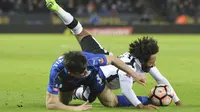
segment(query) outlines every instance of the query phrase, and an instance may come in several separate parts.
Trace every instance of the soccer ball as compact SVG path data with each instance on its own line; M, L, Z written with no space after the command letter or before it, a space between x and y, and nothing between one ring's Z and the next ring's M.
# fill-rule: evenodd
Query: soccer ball
M170 104L172 101L174 94L174 93L170 88L168 85L163 84L159 84L157 85L153 88L151 90L149 94L149 99L151 100L152 104L156 105L157 106L166 106L170 105Z

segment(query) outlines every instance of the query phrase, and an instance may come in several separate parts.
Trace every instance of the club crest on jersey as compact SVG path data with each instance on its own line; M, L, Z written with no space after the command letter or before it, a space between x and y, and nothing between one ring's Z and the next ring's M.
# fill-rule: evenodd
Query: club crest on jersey
M58 92L58 88L53 88L53 91Z
M104 59L103 58L99 58L98 60L100 64L103 64L104 63Z

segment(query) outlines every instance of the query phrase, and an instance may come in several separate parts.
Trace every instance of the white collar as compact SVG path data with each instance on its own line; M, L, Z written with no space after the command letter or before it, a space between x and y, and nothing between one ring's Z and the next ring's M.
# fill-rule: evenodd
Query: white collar
M139 59L135 58L135 62L138 64L140 68L142 68L141 61L140 63Z
M82 78L88 77L91 73L91 71L87 71L88 73Z

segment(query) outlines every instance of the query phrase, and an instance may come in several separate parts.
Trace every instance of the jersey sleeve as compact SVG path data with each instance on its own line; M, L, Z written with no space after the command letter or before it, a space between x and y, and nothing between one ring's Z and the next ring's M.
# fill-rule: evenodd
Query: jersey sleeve
M127 75L123 73L119 73L119 77L120 87L123 95L135 106L138 106L136 105L141 104L141 102L137 97L135 93L132 88L133 82L133 78L128 76Z
M89 67L90 66L103 66L107 65L107 59L105 55L103 54L93 54L88 60Z
M62 56L60 57L54 62L50 71L49 81L48 85L47 90L49 93L57 95L60 87L61 85L60 81L58 77L58 75L63 69L64 71L64 66L62 62L63 62L63 58Z
M58 78L58 73L60 73L55 70L51 70L50 72L49 83L47 89L47 90L49 93L57 95L59 90L59 86L60 84Z

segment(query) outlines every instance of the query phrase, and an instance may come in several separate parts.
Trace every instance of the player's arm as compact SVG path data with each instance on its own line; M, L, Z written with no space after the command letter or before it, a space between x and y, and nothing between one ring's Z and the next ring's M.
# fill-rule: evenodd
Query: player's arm
M46 94L46 108L52 110L73 110L73 107L71 106L67 106L60 102L58 97L59 96L48 92Z
M121 60L115 56L105 55L107 60L107 64L111 64L115 66L128 74L136 80L136 82L137 82L142 85L145 86L145 82L146 82L144 78L140 76L137 75L136 72L135 72L127 65Z
M129 77L128 77L126 73L122 71L120 71L118 72L119 78L120 86L122 93L132 104L133 105L138 108L141 109L156 109L159 107L152 105L143 105L142 103L137 97L135 93L132 88L133 83L133 79Z
M132 78L127 76L126 73L122 73L122 71L119 71L118 76L119 74L119 79L121 91L124 96L126 96L126 97L135 107L140 104L142 104L137 97L133 90L132 91L133 79Z
M174 95L173 100L177 106L182 106L183 105L177 95L173 88L169 82L159 71L156 67L152 67L150 70L150 72L149 72L154 79L155 79L158 84L164 84L169 85L170 88L173 92L174 90Z
M60 83L57 76L59 75L57 75L60 71L60 69L57 69L59 62L63 62L62 61L58 61L58 60L62 60L62 58L58 58L58 59L52 66L52 68L50 72L49 83L47 88L46 99L46 108L52 110L87 110L92 108L91 105L87 105L87 103L84 104L80 106L68 106L64 104L61 102L60 102L58 93L59 89Z
M85 103L79 106L68 106L64 104L59 101L58 95L57 95L47 92L46 97L46 108L50 110L73 110L78 111L91 109L92 107L91 105L87 105L88 102Z

